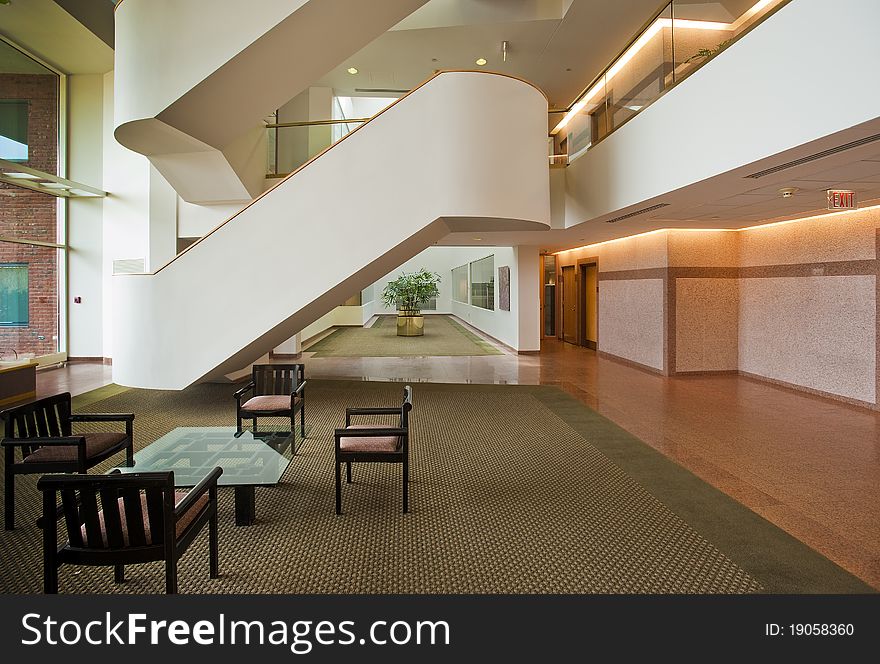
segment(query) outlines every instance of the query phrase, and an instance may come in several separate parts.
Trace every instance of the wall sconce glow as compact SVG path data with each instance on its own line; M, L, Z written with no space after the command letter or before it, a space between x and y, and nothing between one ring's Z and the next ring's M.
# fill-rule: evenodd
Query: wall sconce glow
M482 58L478 58L475 62L478 66L484 66L488 63L486 59L481 57Z
M357 68L353 67L349 67L347 70L348 73L352 75L354 75L358 73L359 71Z

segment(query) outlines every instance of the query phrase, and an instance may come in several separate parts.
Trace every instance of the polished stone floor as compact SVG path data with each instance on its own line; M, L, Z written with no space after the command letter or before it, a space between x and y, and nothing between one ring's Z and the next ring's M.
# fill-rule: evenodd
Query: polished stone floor
M472 357L319 358L303 353L309 377L419 382L540 384L556 385L759 514L880 590L880 413L737 376L723 375L666 378L597 356L595 352L547 338L540 354ZM53 391L58 385L77 394L110 381L109 369L100 365L73 365L67 368L38 374L38 392Z

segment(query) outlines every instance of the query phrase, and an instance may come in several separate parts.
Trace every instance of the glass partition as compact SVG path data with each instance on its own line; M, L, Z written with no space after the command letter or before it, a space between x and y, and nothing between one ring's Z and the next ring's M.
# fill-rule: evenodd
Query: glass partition
M485 258L470 263L470 268L471 290L470 288L471 305L490 310L494 310L494 254Z
M62 316L66 280L64 276L66 261L65 232L66 200L58 194L50 195L50 187L63 187L66 181L48 182L38 174L59 175L61 110L61 76L8 42L0 40L0 160L4 160L0 185L0 357L36 357L55 354L61 350L63 325Z
M556 154L567 154L569 163L623 124L673 86L679 83L731 44L775 10L791 0L727 0L722 3L707 3L702 0L674 0L663 7L612 63L594 81L575 102L552 132L556 139Z
M469 291L468 284L468 264L452 269L452 300L462 303L467 304L469 303L468 293Z
M364 119L354 120L330 120L307 123L267 123L268 139L268 167L267 174L271 177L283 177L294 171L327 148L334 144L363 123Z

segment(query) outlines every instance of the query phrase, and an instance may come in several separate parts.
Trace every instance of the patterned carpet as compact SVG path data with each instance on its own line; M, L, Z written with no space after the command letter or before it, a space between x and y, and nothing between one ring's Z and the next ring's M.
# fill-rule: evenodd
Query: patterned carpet
M397 357L420 356L476 356L501 354L500 350L461 325L448 315L425 315L424 337L400 337L396 335L396 315L379 316L373 327L341 327L304 350L314 352L316 357Z
M276 488L257 488L257 524L243 529L234 526L231 489L221 489L220 524L221 579L209 580L205 532L180 562L181 593L746 593L767 591L848 592L866 590L862 584L824 559L693 477L678 482L660 461L655 465L700 504L693 521L705 514L705 528L720 522L712 541L657 498L583 434L586 426L596 441L625 441L636 465L645 465L646 446L553 387L414 385L411 513L401 514L400 466L355 464L354 483L343 488L343 516L336 517L333 506L332 431L341 424L345 406L394 405L402 390L399 384L309 380L306 414L312 433ZM205 384L180 392L129 390L101 399L79 399L78 409L95 412L135 412L136 449L178 426L227 425L234 422L233 386ZM0 592L41 592L41 541L35 522L39 504L33 475L16 481L18 530L0 535L4 574L0 575ZM127 567L127 583L115 586L110 569L64 567L59 585L62 593L128 592L161 593L164 589L161 563ZM721 543L733 529L736 537Z

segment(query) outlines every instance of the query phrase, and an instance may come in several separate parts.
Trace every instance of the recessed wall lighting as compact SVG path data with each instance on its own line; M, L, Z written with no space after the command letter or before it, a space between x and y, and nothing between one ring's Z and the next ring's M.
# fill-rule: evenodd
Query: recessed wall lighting
M487 60L484 58L480 57L474 62L479 66L483 66L487 64Z
M347 70L348 73L352 75L354 75L358 73L359 71L357 68L353 67L349 67Z

